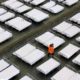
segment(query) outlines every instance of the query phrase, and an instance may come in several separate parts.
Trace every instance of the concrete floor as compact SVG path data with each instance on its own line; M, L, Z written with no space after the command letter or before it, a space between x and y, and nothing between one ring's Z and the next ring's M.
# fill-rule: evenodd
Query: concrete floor
M10 27L5 25L4 23L0 23L3 27L3 28L7 29L13 33L13 38L9 40L2 44L0 44L0 58L2 58L6 59L9 63L13 64L18 68L20 69L21 73L17 76L10 80L19 80L22 76L27 75L31 76L34 80L50 80L51 75L52 76L60 70L63 66L67 66L77 72L79 72L80 68L80 66L75 65L72 63L72 59L79 54L79 52L75 55L69 60L67 60L63 58L58 55L57 56L58 51L60 51L65 46L69 43L71 43L75 44L80 47L80 44L75 41L75 39L76 37L80 35L80 33L74 37L74 38L70 39L60 34L53 31L52 28L53 27L61 22L65 20L67 21L71 16L80 11L80 0L79 3L78 3L70 8L69 8L65 6L65 10L59 14L57 15L52 14L46 11L45 12L50 14L50 18L46 20L41 23L37 24L33 22L33 24L30 28L23 30L25 31L19 32L14 29L10 28ZM40 44L35 41L34 42L34 38L38 36L46 31L48 31L48 30L57 35L61 37L66 40L66 43L58 48L56 49L54 58L60 62L61 62L61 66L56 70L51 72L48 76L46 76L38 72L36 69L37 66L49 59L49 57L47 55L47 48ZM44 58L33 66L31 66L27 64L18 58L12 55L12 53L22 46L26 44L27 43L30 42L32 44L45 51L46 55L45 58ZM16 13L16 17L18 15L25 18L26 19L28 19L24 17L23 14L19 14L15 12ZM9 10L11 9L5 8L8 10L13 12L15 11ZM1 2L4 0L0 0ZM77 24L73 23L74 24L76 25ZM79 28L79 25L77 25L78 26ZM37 6L36 8L38 8Z

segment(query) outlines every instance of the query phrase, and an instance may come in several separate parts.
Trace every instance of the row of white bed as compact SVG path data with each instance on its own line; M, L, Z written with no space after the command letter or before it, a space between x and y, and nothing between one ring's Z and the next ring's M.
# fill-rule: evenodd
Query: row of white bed
M79 32L80 34L80 28L70 23L63 21L63 22L54 27L53 26L53 30L54 30L70 38L71 38L78 34Z
M30 44L26 44L25 46L22 47L13 53L13 55L17 56L18 57L22 60L31 65L34 65L36 62L40 61L42 58L44 58L46 55L45 52L41 50L36 48L36 47ZM23 19L23 18L20 17L13 18L13 17L15 17L15 14L11 12L9 12L7 10L3 9L2 8L0 9L1 11L0 11L0 20L1 22L5 22L5 24L9 25L10 26L18 30L18 31L21 31L29 26L33 23L30 22ZM20 73L20 70L13 65L12 65L3 60L4 59L0 60L0 78L5 80L5 79L8 80L19 74ZM50 32L47 32L43 34L36 38L35 38L35 40L47 47L50 43L53 43L55 45L55 48L56 48L58 47L65 43L65 40L53 34L53 33ZM51 80L79 80L80 79L80 74L79 73L77 73L74 71L70 69L68 67L64 67L52 77L51 77ZM57 26L53 28L54 31L54 28L56 28L56 31L60 32L62 34L66 35L67 37L71 38L73 37L80 32L80 29L77 26L74 26L72 24L69 24L70 23L64 22L59 25L58 25L58 27ZM55 59L51 58L38 66L38 67L35 68L40 72L46 75L49 74L52 71L57 68L62 64L56 60ZM67 46L65 46L65 48L64 48L58 52L58 54L66 58L66 59L69 59L76 54L80 50L80 48L77 46L73 44L70 44L70 43ZM9 2L5 2L1 4L4 5L14 10L15 10L20 13L24 12L26 10L26 11L31 9L31 7L24 5L23 4L16 0L9 0ZM43 21L45 19L49 18L49 15L41 11L36 9L32 9L30 12L27 13L25 13L25 16L26 16L37 22L40 22ZM1 28L0 28L0 43L2 43L4 41L12 37L12 33L9 32ZM80 54L75 58L72 61L74 63L80 66ZM26 76L25 76L19 80L34 80L30 77L26 75ZM36 0L33 0L33 2L30 1L30 3L35 4L35 5L39 5L41 2L36 3ZM78 20L76 20L78 24L79 23L79 18L75 18L78 19ZM70 19L71 21L74 21L75 19L74 18ZM6 22L5 21L9 19L11 19L11 20L8 21ZM45 0L38 0L38 1L45 1ZM62 29L63 26L65 26L66 28L64 28ZM52 4L53 5L51 2L50 4L48 3L52 7L50 4ZM73 2L77 0L72 1ZM10 3L10 1L13 1ZM13 4L13 2L16 4ZM15 3L14 1L16 1ZM19 3L19 5L17 5ZM49 6L48 8L50 8ZM23 8L25 9L23 10ZM36 14L36 16L34 14ZM12 17L13 19L11 19ZM61 30L63 30L62 32ZM24 0L27 1L27 0ZM7 4L7 5L4 4ZM50 10L50 9L47 9ZM43 5L43 6L45 6ZM20 11L20 10L22 10ZM40 13L42 13L40 14ZM19 25L19 24L21 24ZM64 31L64 30L66 30ZM50 66L50 65L52 65ZM64 74L64 73L66 73ZM29 1L29 0L28 0ZM66 0L67 1L67 0ZM11 3L12 3L12 4ZM10 4L10 5L9 5ZM13 4L13 5L12 5ZM15 6L14 6L15 5ZM40 15L41 15L41 16ZM40 16L40 17L39 16ZM69 29L68 29L69 28ZM72 33L71 32L72 32ZM79 39L78 39L79 40Z
M79 0L57 0L55 1L61 2L67 5L67 6L71 6L77 3ZM23 0L26 2L30 3L34 5L38 5L46 1L47 0ZM52 1L54 0L49 0Z
M75 72L70 69L66 67L63 67L62 69L53 76L52 76L51 80L80 80L80 74Z
M45 57L46 53L45 55L45 52L39 49L38 49L34 46L29 43L28 43L16 51L12 54L16 56L27 63L31 65L33 65L37 62L41 60L41 59ZM4 79L8 80L12 78L20 73L20 70L13 65L12 65L8 63L3 59L1 59L0 62L0 78L6 80ZM51 76L51 80L62 80L66 79L64 80L70 80L68 79L72 80L76 80L80 79L80 74L75 72L75 71L72 70L65 66L63 68L54 75L53 76L52 78ZM43 63L36 67L37 70L45 75L47 75L51 72L57 68L62 64L56 60L57 59L51 58L47 60ZM70 52L75 54L78 50L80 50L80 48L77 47L77 46L70 44L65 48L61 50L61 52L63 51L63 54L66 54L65 51L67 51L67 56L68 55L69 55L68 53ZM80 66L80 53L74 60L73 58L73 63L74 63ZM25 79L29 80L33 80L32 78L26 75L27 76L25 76L21 79L19 80L27 80ZM59 52L59 55L62 54L62 53ZM73 47L72 49L71 51L71 47ZM76 49L76 52L75 51Z
M58 37L57 39L55 35L54 37L54 34L50 32L46 32L36 38L34 39L45 46L47 46L47 48L49 44L53 43L55 48L59 47L60 46L65 43L65 40L61 38ZM69 43L65 48L60 51L59 52L60 55L68 59L72 57L76 52L80 50L80 48L73 44ZM45 45L45 44L46 44L47 45Z
M19 58L27 63L31 65L33 65L40 60L45 57L45 52L41 50L37 49L36 48L36 47L32 45L29 43L25 45L13 53L13 55L17 56ZM69 43L66 47L59 51L58 54L66 58L67 59L69 59L77 53L80 49L79 47L73 44L71 44ZM60 63L55 60L51 59L47 61L43 64L38 67L37 68L37 69L46 75L47 74L50 72L50 66L49 68L50 65L49 64L53 65L51 67L52 70L54 66L55 66L55 67L60 65ZM72 62L80 66L80 62L79 58L80 60L80 55L78 55L74 60L73 58ZM44 65L45 67L47 69L44 69Z
M37 9L33 9L23 15L33 20L36 22L40 22L48 18L49 18L49 14L43 12L43 11ZM21 10L27 11L27 10L31 9L30 7L29 8L27 8L24 10L24 7L25 5L21 2L16 0L8 0L8 1L2 3L2 5L4 5L10 8L10 9L18 10L18 8L20 8L19 10L21 11ZM11 12L8 11L2 8L0 8L0 20L1 22L5 22L5 21L10 19L13 18L16 21L16 19L14 18L15 17L15 14ZM53 1L47 2L47 3L41 6L43 8L48 10L50 10L50 7L53 10L54 13L56 13L56 10L58 12L62 11L63 9L62 7L59 6L59 5L56 5L56 3ZM25 28L25 26L23 26L23 29L20 30L18 29L19 28L15 22L16 26L11 26L19 31L23 30ZM54 5L56 5L57 7L56 9L55 7L53 8ZM26 21L26 23L28 22L29 23L31 24L31 22L28 21ZM8 25L13 25L13 24L8 24ZM23 24L20 22L20 24ZM18 28L15 28L17 26ZM28 26L28 25L25 25ZM37 15L35 16L35 15ZM22 7L22 8L21 7ZM18 20L18 19L17 19ZM8 21L9 22L9 21ZM22 27L22 26L21 27Z
M0 69L0 79L3 80L9 80L16 76L20 73L20 70L13 65L10 64L3 59L0 60L0 66L1 64ZM76 72L65 66L53 76L52 75L51 80L79 80L80 78L80 74ZM42 65L37 68L37 69L41 67L47 66L49 63L49 67L51 65L52 66L51 62L52 63L54 64L54 61L56 65L54 65L54 69L57 67L55 66L60 64L59 63L55 61L55 60L51 58L52 59L50 59ZM18 80L34 80L28 75L23 76L21 79ZM51 68L47 67L45 67L49 69Z
M3 59L0 60L0 66L1 64L0 69L0 79L3 80L9 80L14 77L18 75L20 72L20 70L13 65L12 65L8 63ZM54 75L51 77L51 80L65 80L63 79L68 80L79 80L80 78L80 74L65 66L66 67L64 67ZM60 66L60 63L54 59L52 58L51 58L45 62L36 68L36 69L46 75L53 70L54 70ZM34 80L32 78L27 75L26 75L19 80Z
M31 7L26 5L23 3L17 0L8 0L4 2L2 2L2 6L3 5L17 12L22 13L31 9Z
M12 9L20 13L22 12L30 10L32 8L23 4L22 2L16 0L8 0L2 3L2 5L6 6L6 7L8 7L8 8ZM44 5L40 6L41 8L45 9L53 13L58 13L64 10L64 7L58 4L56 4L56 2L53 1L50 1L46 3ZM26 13L24 15L34 20L34 21L39 22L49 17L49 16L48 14L43 14L43 17L41 13L43 12L38 10L35 10L34 9L30 11L29 13ZM34 2L41 2L45 0L38 0L39 1L33 0ZM44 18L40 20L39 18L41 17ZM36 16L34 16L35 14L39 16L36 17ZM39 14L41 14L41 16ZM46 16L44 17L44 16ZM38 19L37 18L38 17ZM39 21L38 20L39 19ZM39 14L38 14L39 13Z
M8 0L4 2L1 4L11 9L20 13L27 11L28 11L32 8L29 6L28 6L21 2L16 0ZM64 7L58 4L54 1L51 0L42 5L40 7L52 13L58 13L64 10ZM24 0L24 1L29 3L29 2L34 5L38 5L46 1L47 0ZM71 6L78 2L78 0L71 0L73 1L69 0L64 0L66 1L63 0L58 2L62 2L68 5L69 6Z
M70 23L64 21L58 25L54 27L53 26L53 30L54 30L70 38L71 38L78 34L79 32L80 34L80 28L76 26L75 26ZM16 18L10 20L4 23L6 24L10 26L11 26L19 31L21 31L26 28L30 26L31 24L31 23L27 21L20 17L16 17ZM1 34L0 39L0 43L4 42L6 40L12 37L12 33L9 32L0 27L0 36ZM64 42L65 41L60 38L54 35L51 35L52 36L50 37L55 36L55 39L58 40L60 40L63 44ZM47 39L43 41L44 45L46 45L47 47L48 42L46 40L48 39L44 38ZM80 42L80 38L79 37L75 39L78 40L76 41ZM49 43L53 41L53 38L50 42L49 40ZM47 33L47 35L50 35L50 34ZM7 37L2 37L2 36L6 36ZM58 46L60 45L56 45L56 47ZM37 37L36 40L38 39ZM64 26L65 26L65 27L64 28ZM48 37L47 36L47 38L48 38ZM4 40L4 38L5 38L5 39Z
M21 13L21 12L27 11L31 9L31 7L27 6L21 2L16 0L8 0L2 3L2 5L6 6L7 7L11 9L16 10L18 12ZM33 9L30 11L24 14L26 16L34 20L34 21L39 22L43 21L43 20L47 19L50 16L42 11L41 10ZM44 5L40 6L41 8L45 9L53 13L58 13L64 10L64 7L62 7L61 5L56 4L56 2L53 1L50 1L45 4ZM15 15L14 13L11 13L10 12L6 14L4 14L4 15L0 16L1 17L1 19L3 18L6 18L6 19L1 20L3 22L9 19L8 18L10 19L10 18L13 18ZM1 10L2 11L2 13L6 12L6 10ZM37 15L35 16L35 14ZM42 14L43 14L43 17ZM8 15L9 14L9 15ZM41 15L40 14L41 14ZM7 17L7 18L6 17Z
M37 41L43 43L43 45L48 46L49 43L54 43L55 44L55 49L57 47L64 43L65 41L59 37L51 34L52 33L46 32L46 34L45 35L49 35L50 38L47 37L47 36L44 37L44 35L41 37L36 38ZM13 36L12 33L10 31L8 31L0 27L0 43L1 43L9 39ZM77 42L80 42L80 37L78 37L76 39ZM19 29L22 29L22 28L19 28ZM59 39L59 42L58 42ZM17 17L18 18L18 17ZM74 33L74 32L73 32ZM46 38L45 37L46 37ZM55 38L54 37L55 37ZM54 38L54 39L53 38ZM48 41L49 40L49 41Z
M64 7L60 5L53 1L50 1L46 3L39 7L41 7L41 8L46 10L52 13L56 14L63 11L64 9Z
M2 22L6 22L4 23L12 27L13 28L14 28L19 31L21 31L26 28L27 28L32 25L32 23L26 20L21 17L17 17L19 16L15 17L15 14L4 9L5 8L0 8L0 21ZM55 30L60 33L70 38L74 37L74 36L80 32L80 28L78 28L78 27L64 21L65 22L63 22L57 26L52 29ZM49 16L49 15L37 9L33 9L27 13L23 14L26 16L37 22L40 22L50 17ZM16 1L15 3L16 7L14 7L15 11L17 8L18 7L19 7L21 2L14 0L11 0L1 3L4 4L7 6L8 5L9 7L8 3L9 4L13 3L12 4L14 3L11 2ZM79 25L79 21L80 17L79 18L80 14L79 12L78 14L77 14L70 18L70 20L78 23ZM52 1L49 2L42 6L46 7L44 8L49 8L50 7L54 4L56 3L54 2L50 2ZM8 39L3 40L5 39L0 38L1 40L0 39L1 42L0 43L4 42L4 41ZM79 38L75 39L79 42L80 42L80 39ZM17 5L19 2L19 6ZM6 33L4 36L7 35L8 36ZM36 15L37 16L34 15L35 13ZM2 34L1 34L2 36L4 35ZM10 37L12 37L11 34ZM14 19L11 19L12 18ZM10 19L12 20L9 20ZM7 20L9 21L6 21Z
M50 17L49 16L48 14L43 12L43 11L36 9L32 9L32 10L24 14L26 17L30 18L35 21L38 22L40 22ZM10 7L9 8L14 10L23 12L31 9L31 7L26 6L28 7L24 8L26 5L25 6L22 2L15 0L9 0L2 3L2 5L5 5L6 7ZM63 9L64 11L64 7L61 6L55 3L54 1L49 1L51 2L48 2L45 4L40 7L44 9L45 9L54 13L58 13L62 11ZM8 11L1 8L0 11L0 21L3 22L14 17L16 15L14 13L8 12ZM80 15L80 14L76 14L78 15L72 17L70 20L74 21L78 21L79 24L79 21L75 19L80 19L78 16ZM36 13L36 17L35 15ZM22 11L23 10L25 11ZM3 14L3 15L2 16L2 14ZM42 17L42 15L43 15L43 16Z
M33 5L37 6L45 2L47 0L24 0L24 1ZM77 3L79 0L55 0L61 2L67 5L67 6L71 6ZM17 0L13 0L12 2L16 1ZM52 1L54 0L49 0ZM11 1L12 0L10 0L10 1Z
M0 9L1 13L0 11L0 21L3 22L5 21L5 24L10 26L10 27L14 28L19 31L21 31L27 28L32 25L32 23L26 20L21 17L16 17L14 18L12 17L15 15L13 13L9 12L8 13L5 9L1 8ZM60 33L70 38L71 38L78 34L79 32L80 34L80 28L72 24L65 21L64 21L58 25L54 27L53 26L53 30L55 30ZM27 16L31 18L32 19L33 19L38 22L39 21L41 21L49 17L46 13L46 16L42 11L40 14L40 11L36 9L34 9L29 12L24 15ZM76 40L79 42L80 42L79 36ZM4 41L6 40L4 40L1 38L0 38L2 42ZM76 18L73 20L78 19L79 21L80 18ZM43 16L39 18L38 16L41 15ZM4 35L2 34L0 33L0 35ZM35 15L34 14L36 14L36 18ZM8 21L6 21L6 20L8 20ZM13 18L13 19L12 19L11 18ZM10 20L7 19L10 19ZM2 30L1 31L2 33Z
M69 20L78 24L79 25L80 25L80 12L76 14L69 19ZM80 34L76 39L76 41L80 43ZM80 33L80 32L79 31L79 33ZM79 27L79 28L80 28L80 27Z
M11 1L13 0L9 0L7 1L2 3L2 5L3 5L11 9L20 13L22 13L26 11L28 11L32 8L28 6L23 4L22 2L15 0ZM54 13L58 13L64 10L64 7L58 4L55 3L57 2L51 1L48 2L40 7L47 10L50 12ZM40 0L40 1L41 1L42 0ZM37 1L36 0L36 2L37 2ZM38 2L39 2L39 1L38 0Z
M17 68L15 68L17 67L13 65L8 63L6 60L2 59L0 61L0 80L9 80L16 76L20 73L20 70ZM33 80L27 75L26 75L20 79L18 80Z
M79 0L56 0L63 3L67 5L67 6L71 6L77 3Z

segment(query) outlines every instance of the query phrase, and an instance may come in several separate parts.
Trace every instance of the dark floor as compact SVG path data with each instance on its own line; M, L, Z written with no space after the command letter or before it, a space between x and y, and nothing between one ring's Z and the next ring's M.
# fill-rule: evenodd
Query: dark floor
M13 64L18 68L20 69L21 73L17 76L10 80L19 80L22 76L27 75L28 75L35 80L50 80L50 76L51 77L60 70L63 66L67 66L77 72L79 72L80 70L80 66L75 65L72 63L72 59L79 54L79 52L75 55L69 60L67 60L59 56L57 53L69 43L72 43L80 47L80 44L75 41L75 38L80 35L80 33L73 38L70 39L58 33L53 31L52 28L53 27L61 22L65 20L68 21L68 19L76 13L80 11L80 4L80 0L79 3L78 3L75 5L69 8L70 7L65 6L65 10L62 12L56 15L50 13L46 11L45 12L50 14L50 18L46 20L41 23L37 24L33 22L33 24L30 28L23 30L25 31L19 32L14 29L10 28L10 27L5 25L4 23L0 23L1 26L2 24L3 28L7 29L13 33L13 38L9 40L2 44L0 44L0 58L2 58L6 59L9 63ZM61 66L57 69L56 70L51 72L50 74L46 76L40 73L36 70L36 67L47 60L48 59L50 58L47 55L47 50L45 46L44 48L44 46L40 44L35 41L34 42L34 38L38 36L43 33L43 32L48 31L48 30L57 35L61 37L66 40L66 43L61 46L55 50L55 54L54 58L60 62L61 64ZM18 58L12 55L12 53L22 46L26 44L27 42L28 44L28 42L32 44L45 51L46 55L45 58L44 58L40 61L39 62L32 66L29 65L24 62ZM18 15L25 18L26 19L23 15L24 14L20 14L15 12L16 14L16 16ZM14 11L11 10L5 7L3 7L10 11L14 12ZM0 0L1 2L4 0ZM39 8L39 9L41 8L37 7L35 8ZM75 23L72 24L76 25ZM80 27L79 25L76 26ZM34 5L33 7L35 7Z

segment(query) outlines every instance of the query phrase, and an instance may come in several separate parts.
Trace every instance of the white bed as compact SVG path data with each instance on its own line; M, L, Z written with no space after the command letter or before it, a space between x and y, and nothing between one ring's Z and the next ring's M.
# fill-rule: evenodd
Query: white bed
M6 12L6 13L0 16L0 20L1 22L5 22L5 21L14 17L15 17L15 14L10 12Z
M32 0L30 3L37 6L38 5L44 2L45 1L47 0Z
M2 15L8 11L3 8L0 8L0 15Z
M4 23L14 28L19 31L21 31L30 26L31 26L32 23L28 21L27 21L20 17L15 17L17 18L14 18Z
M70 80L70 78L76 73L70 69L66 67L64 67L59 71L58 71L55 75L51 77L51 80Z
M38 37L34 39L37 41L47 47L51 44L54 44L55 49L56 48L63 44L65 41L65 40L57 36L50 32L46 32L44 33Z
M28 76L27 75L25 76L18 80L34 80L32 79Z
M9 63L8 63L3 59L1 59L0 62L0 72L8 67L9 67Z
M1 43L11 38L12 37L12 33L11 33L7 31L4 31L0 33L0 43Z
M25 45L13 53L15 55L20 58L22 58L29 54L31 54L29 53L36 49L36 47L35 47L30 44L27 44Z
M0 73L0 79L8 80L19 74L21 72L14 66L12 65L10 66L1 72Z
M40 22L50 17L49 16L48 14L41 11L37 9L32 9L32 10L24 14L25 16L31 19L36 22ZM35 17L35 15L36 15L36 16Z
M32 8L26 5L24 5L20 7L15 9L15 11L20 12L18 13L22 13L31 9Z
M55 69L60 66L60 63L54 59L52 58L50 58L50 59L38 66L36 69L46 75L48 74Z
M40 60L44 57L45 57L45 53L42 51L38 49L35 49L33 52L29 53L30 54L24 57L23 58L24 61L29 64L32 65L39 61Z
M72 24L68 23L64 21L62 22L58 25L54 27L53 26L53 30L55 30L63 34L64 34L64 31L68 29L72 26Z
M72 62L80 66L80 53L77 57L72 60Z
M80 49L79 47L73 44L70 44L70 42L67 46L58 52L59 54L60 55L66 58L66 59L70 59L75 53L76 55L76 51L77 53Z

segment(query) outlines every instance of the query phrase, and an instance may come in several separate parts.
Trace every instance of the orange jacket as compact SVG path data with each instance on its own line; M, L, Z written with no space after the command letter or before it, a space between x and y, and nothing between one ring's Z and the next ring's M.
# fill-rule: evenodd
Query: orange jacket
M54 47L48 46L48 53L50 54L54 54Z

